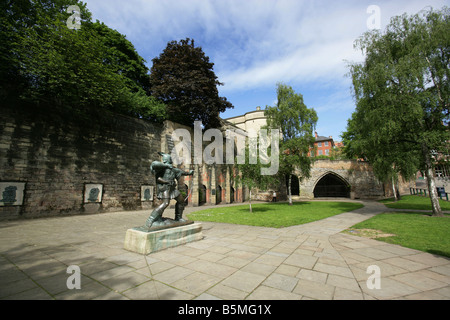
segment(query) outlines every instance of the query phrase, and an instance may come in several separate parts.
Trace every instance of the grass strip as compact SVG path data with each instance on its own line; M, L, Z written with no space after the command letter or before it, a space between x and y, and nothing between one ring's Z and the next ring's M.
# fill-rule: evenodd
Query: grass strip
M355 210L364 206L360 203L346 202L303 201L301 202L294 202L292 206L287 203L260 203L252 204L252 212L249 211L249 205L223 207L207 209L191 213L187 216L190 220L199 221L205 221L268 227L279 228L303 224L319 220L342 213Z

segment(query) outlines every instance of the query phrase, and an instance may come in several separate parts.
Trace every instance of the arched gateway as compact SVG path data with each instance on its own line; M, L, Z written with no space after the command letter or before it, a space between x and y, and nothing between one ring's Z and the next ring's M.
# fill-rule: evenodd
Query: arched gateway
M337 174L333 172L329 172L320 178L317 182L314 188L314 198L327 197L339 197L350 198L350 186L348 182L343 178Z
M383 184L377 179L373 173L373 169L368 162L362 162L354 160L331 160L321 159L315 161L311 169L309 178L304 178L300 183L300 197L303 199L311 199L323 197L340 197L354 199L381 199L384 195ZM301 171L296 174L301 177Z

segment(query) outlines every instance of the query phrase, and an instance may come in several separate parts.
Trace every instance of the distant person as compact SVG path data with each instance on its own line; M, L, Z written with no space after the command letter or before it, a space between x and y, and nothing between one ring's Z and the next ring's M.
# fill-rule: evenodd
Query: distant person
M277 201L276 198L277 196L275 191L274 190L273 195L272 202L276 202Z

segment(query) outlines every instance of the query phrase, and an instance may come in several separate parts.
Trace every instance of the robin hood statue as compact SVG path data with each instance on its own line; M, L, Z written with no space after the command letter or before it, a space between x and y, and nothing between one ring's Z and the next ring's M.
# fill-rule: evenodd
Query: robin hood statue
M170 224L173 224L173 221L182 223L187 221L182 218L182 216L185 206L185 199L176 187L177 183L176 182L181 176L194 175L194 169L187 172L172 166L172 159L170 155L161 152L157 152L162 156L162 162L158 161L153 161L150 167L151 171L155 176L156 180L156 195L158 199L162 200L162 204L155 208L145 223L145 227L149 229L153 226L162 226ZM176 199L175 212L175 219L173 220L162 218L163 213L169 204L171 199Z

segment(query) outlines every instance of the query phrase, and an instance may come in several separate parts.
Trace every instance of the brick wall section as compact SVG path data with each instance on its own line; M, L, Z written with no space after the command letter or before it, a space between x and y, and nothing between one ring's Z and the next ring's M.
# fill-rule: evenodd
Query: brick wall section
M157 153L161 148L161 125L155 124L141 120L119 115L110 116L102 115L100 119L78 119L62 120L60 116L48 113L39 114L35 110L2 108L2 116L0 122L0 181L17 181L26 182L23 206L8 206L0 207L0 220L18 217L35 217L83 212L87 210L102 211L113 211L125 209L139 209L141 205L140 198L140 187L144 184L154 185L154 179L149 168L152 159L160 159ZM83 191L86 183L103 183L103 196L102 203L89 208L83 204Z

